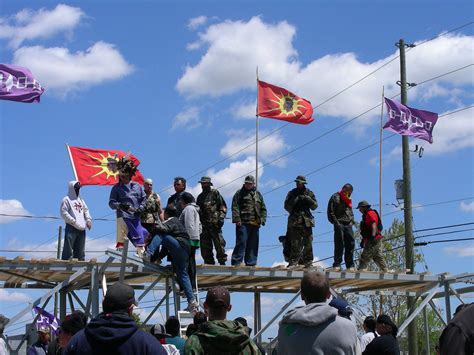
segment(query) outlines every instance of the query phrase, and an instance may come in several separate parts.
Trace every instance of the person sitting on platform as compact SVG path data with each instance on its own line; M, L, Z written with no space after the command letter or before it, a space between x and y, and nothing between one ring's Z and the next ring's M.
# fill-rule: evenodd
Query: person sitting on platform
M165 247L172 257L172 263L179 282L183 289L188 302L188 306L185 310L193 313L199 311L199 305L193 295L191 283L187 269L189 260L190 250L190 246L189 237L184 226L177 217L177 211L174 206L170 205L164 209L164 222L158 221L153 231L153 238L147 247L143 257L144 261L153 261L153 256L161 244Z
M383 314L378 316L376 322L376 331L380 336L374 338L366 347L362 354L365 355L399 355L400 353L399 347L397 339L398 327L396 326L388 315Z
M166 352L161 344L152 335L138 329L137 325L131 316L134 308L137 304L134 291L132 287L122 282L117 282L109 287L102 302L103 312L93 319L85 328L74 335L65 350L63 355L77 355L102 354L127 355L131 354L152 355L166 355Z
M209 321L200 324L197 331L187 339L185 346L185 354L199 355L236 354L261 354L257 346L249 336L248 331L239 322L226 320L227 313L231 310L230 296L229 292L225 287L217 286L209 289L205 300L204 307L209 317Z
M326 354L337 355L360 354L360 348L355 325L349 320L340 316L337 309L326 303L331 295L328 280L325 274L318 272L307 272L301 282L301 297L306 305L289 311L283 317L279 325L277 354Z

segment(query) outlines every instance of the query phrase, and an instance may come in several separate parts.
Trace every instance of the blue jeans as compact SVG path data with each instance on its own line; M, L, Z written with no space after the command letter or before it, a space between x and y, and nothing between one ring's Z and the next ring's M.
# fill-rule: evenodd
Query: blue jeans
M68 260L72 257L82 261L85 260L85 246L86 230L79 230L72 226L66 223L64 245L62 255L62 260Z
M233 251L231 261L231 265L239 265L244 259L247 266L253 266L257 264L258 251L259 243L259 227L252 225L247 224L243 224L239 227L236 226L236 244Z
M354 239L352 225L341 225L334 224L334 260L333 267L340 267L342 261L343 251L344 253L344 259L347 269L354 266L353 254L355 246L355 241Z
M188 302L192 302L194 299L190 278L187 270L188 266L189 258L189 254L186 250L182 248L178 241L173 237L169 235L155 235L150 243L147 248L147 254L153 255L158 248L162 244L168 250L171 255L174 268L176 272L176 275L180 283L187 298Z

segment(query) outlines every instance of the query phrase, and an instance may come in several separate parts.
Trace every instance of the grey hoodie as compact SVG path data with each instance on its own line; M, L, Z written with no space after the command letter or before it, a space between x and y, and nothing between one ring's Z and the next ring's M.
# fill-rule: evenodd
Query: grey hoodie
M200 241L200 235L202 232L202 226L200 221L199 212L199 208L196 203L193 202L186 205L179 217L179 219L185 227L186 230L191 240L195 240Z
M357 331L355 325L349 320L339 316L337 310L326 303L312 303L305 306L295 308L286 313L279 325L277 355L287 354L342 355L360 354L360 348L357 336Z
M92 219L87 206L85 202L81 197L76 194L74 186L78 181L70 181L68 184L68 195L63 198L60 210L61 215L65 222L70 225L79 230L86 230L86 221L91 221Z

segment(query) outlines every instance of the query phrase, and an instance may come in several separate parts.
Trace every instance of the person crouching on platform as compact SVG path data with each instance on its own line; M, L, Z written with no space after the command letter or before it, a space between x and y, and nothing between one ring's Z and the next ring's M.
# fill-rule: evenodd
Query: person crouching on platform
M116 249L120 251L122 250L125 237L127 237L137 249L137 256L143 255L145 244L145 239L150 233L141 225L140 216L145 209L146 200L146 196L139 184L131 180L137 169L133 161L123 157L118 161L117 166L119 173L119 182L113 186L110 194L109 203L110 208L116 210L117 220L117 240Z
M364 249L360 257L360 258L358 271L367 271L367 265L372 259L383 272L387 272L387 266L382 254L382 233L381 235L382 226L380 217L377 211L371 208L371 204L364 200L359 202L357 208L362 214L362 220L360 223L360 230L363 239L360 246Z
M190 238L185 228L177 217L177 211L174 206L170 205L164 209L164 222L158 221L152 233L153 237L142 258L146 261L153 261L153 256L161 244L166 248L171 255L173 267L176 272L177 278L184 291L188 302L188 307L184 310L195 313L199 310L199 304L195 299L192 290L190 278L187 270L189 261L190 251Z

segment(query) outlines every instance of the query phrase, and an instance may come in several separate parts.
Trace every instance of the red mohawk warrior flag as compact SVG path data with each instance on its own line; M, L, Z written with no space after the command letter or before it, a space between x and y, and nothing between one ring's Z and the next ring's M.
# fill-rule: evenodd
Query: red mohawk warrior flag
M83 185L115 185L119 180L118 178L119 172L117 168L117 162L128 153L117 150L111 150L93 149L77 147L67 146L72 165L76 179ZM143 185L144 181L144 176L137 170L131 180ZM128 158L134 162L135 166L139 166L140 162L136 157L131 154L128 154Z
M314 119L312 117L313 113L313 109L310 101L299 97L285 89L262 81L258 81L258 106L257 115L263 117L271 118L304 125L311 123Z

